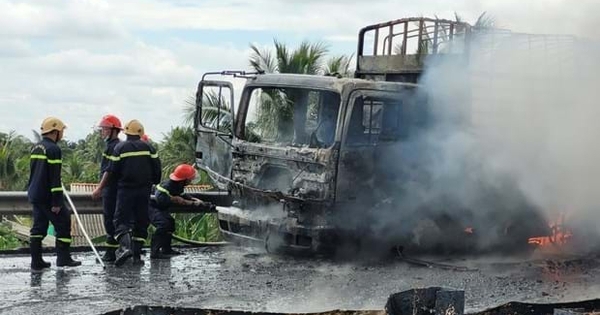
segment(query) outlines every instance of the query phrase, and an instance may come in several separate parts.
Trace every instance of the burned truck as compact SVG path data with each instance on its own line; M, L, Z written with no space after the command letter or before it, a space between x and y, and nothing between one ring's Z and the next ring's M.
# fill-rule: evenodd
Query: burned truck
M529 249L527 239L547 233L545 220L511 184L509 179L501 185L485 186L474 176L469 188L480 191L468 205L456 194L451 179L444 183L433 171L440 160L434 145L427 141L439 120L427 92L418 84L427 61L439 58L466 59L465 49L472 29L468 24L437 19L417 18L399 20L367 27L360 31L355 78L348 78L337 75L314 75L229 71L206 73L198 85L196 104L197 165L207 172L215 187L231 197L231 203L217 207L221 232L227 239L255 243L270 250L306 253L353 253L372 250L385 252L394 247L442 252L479 251L498 247L520 251ZM231 80L212 78L216 76L242 78L246 80L237 105ZM387 36L382 36L381 29L387 30Z

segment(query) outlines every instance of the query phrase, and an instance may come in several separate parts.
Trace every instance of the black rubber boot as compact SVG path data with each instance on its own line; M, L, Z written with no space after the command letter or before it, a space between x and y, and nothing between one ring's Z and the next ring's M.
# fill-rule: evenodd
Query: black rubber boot
M133 264L136 265L144 265L144 261L141 258L141 253L144 242L140 240L137 240L133 241Z
M114 262L116 259L116 255L115 253L117 248L107 248L106 251L102 257L102 261L107 262Z
M118 247L119 247L119 243L111 235L107 235L106 244L107 248L105 253L102 258L102 261L107 262L113 262L116 260L116 256L115 252Z
M131 233L127 232L117 237L120 244L120 247L116 251L115 266L120 266L124 264L126 260L133 256L132 244Z
M57 262L57 266L62 267L66 266L71 267L73 267L81 265L80 261L73 260L70 254L70 244L59 240L57 239L55 245L56 243Z
M52 265L50 263L43 260L42 255L42 238L30 238L30 242L31 264L31 269L36 270L41 270L45 268L48 268Z
M160 250L163 246L164 242L164 237L163 235L159 233L155 233L152 237L151 242L151 249L150 258L153 259L162 259L169 258L162 254Z
M173 256L182 255L183 253L172 249L172 235L170 234L168 234L165 236L163 249L162 253L165 255L169 256Z

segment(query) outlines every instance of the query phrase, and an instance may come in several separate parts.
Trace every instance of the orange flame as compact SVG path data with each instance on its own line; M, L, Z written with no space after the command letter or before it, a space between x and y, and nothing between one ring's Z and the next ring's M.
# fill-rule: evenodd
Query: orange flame
M567 244L573 235L571 230L567 229L564 224L565 217L562 213L557 220L549 224L551 231L551 235L547 236L533 237L528 239L528 243L540 246L558 245L559 246Z

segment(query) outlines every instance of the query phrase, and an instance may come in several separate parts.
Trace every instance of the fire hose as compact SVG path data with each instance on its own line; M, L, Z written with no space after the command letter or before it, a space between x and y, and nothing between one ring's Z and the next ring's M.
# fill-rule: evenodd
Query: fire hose
M97 258L97 260L96 261L100 263L103 268L105 268L105 266L101 258L89 236L85 230L84 226L80 218L75 206L70 197L69 194L65 188L62 184L63 193L67 200L74 214L80 228L85 238L91 247L93 251Z
M229 242L200 242L184 238L180 236L173 234L172 235L172 239L173 239L186 244L191 245L194 247L211 247L224 246L230 244Z

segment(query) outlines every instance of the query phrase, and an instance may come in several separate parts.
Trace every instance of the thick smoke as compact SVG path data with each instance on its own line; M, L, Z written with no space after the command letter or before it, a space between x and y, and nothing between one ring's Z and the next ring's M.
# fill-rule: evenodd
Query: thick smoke
M600 214L600 166L600 150L596 144L600 131L600 125L596 123L600 108L597 103L600 98L600 50L597 43L567 35L540 35L522 34L505 31L475 31L468 45L460 48L461 39L454 44L452 54L429 58L420 82L423 94L427 95L429 108L425 126L415 126L410 137L393 146L382 145L376 149L373 173L379 174L373 191L367 192L352 214L344 213L342 223L365 233L360 235L397 242L407 242L422 248L433 247L452 251L462 248L485 250L526 248L528 237L549 235L549 224L564 215L575 236L575 244L593 249L598 243L578 240L598 234ZM465 237L465 229L474 228L475 238Z
M442 163L433 163L429 170L432 174L446 180L446 192L467 207L500 210L512 206L514 202L529 204L540 211L549 222L564 214L574 230L575 236L597 233L600 216L600 184L600 150L597 145L597 138L600 134L600 126L596 121L600 113L599 101L600 58L598 46L592 42L569 36L533 35L504 32L479 32L470 47L465 49L469 54L468 59L441 58L431 63L422 80L430 97L436 124L433 132L428 134L428 141L443 159ZM485 191L499 195L481 204L480 194Z

